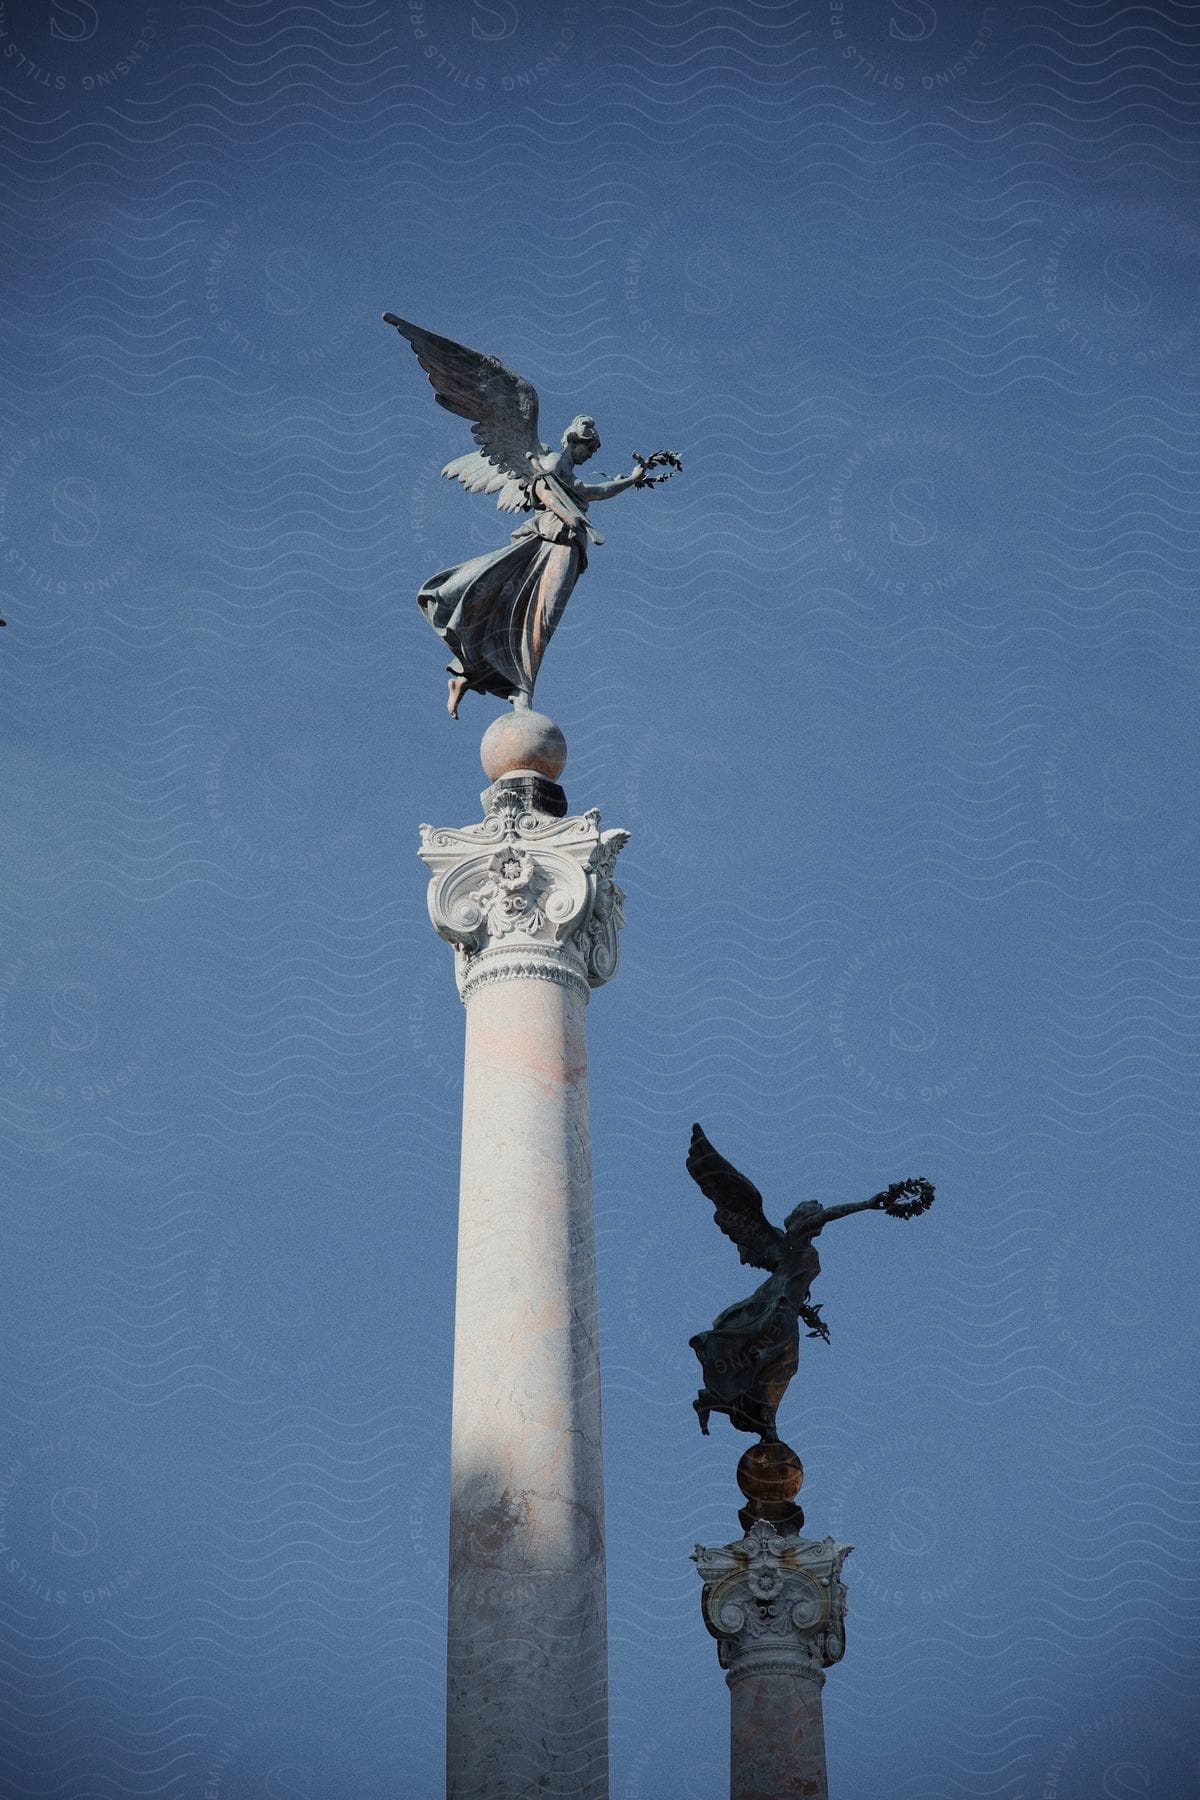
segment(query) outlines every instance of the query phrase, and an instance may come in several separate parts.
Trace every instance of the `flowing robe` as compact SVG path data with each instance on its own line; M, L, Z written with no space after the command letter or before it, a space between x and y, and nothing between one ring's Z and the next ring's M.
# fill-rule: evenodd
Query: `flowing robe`
M430 576L417 595L421 610L454 655L449 673L465 677L469 688L509 699L519 693L531 695L540 663L576 582L588 563L583 533L539 503L539 483L530 489L537 511L512 533L510 544Z
M702 1366L704 1384L694 1404L705 1434L710 1412L724 1413L737 1430L758 1434L766 1441L776 1441L775 1412L798 1365L798 1315L808 1302L811 1285L821 1270L818 1255L811 1239L787 1244L778 1267L752 1295L721 1312L710 1329L688 1340Z

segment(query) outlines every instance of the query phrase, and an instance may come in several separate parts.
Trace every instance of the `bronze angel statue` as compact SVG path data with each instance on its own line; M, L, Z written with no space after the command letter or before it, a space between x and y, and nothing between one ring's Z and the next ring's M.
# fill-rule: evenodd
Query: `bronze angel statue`
M900 1182L866 1201L825 1208L816 1201L803 1201L788 1214L781 1230L766 1219L759 1190L715 1150L698 1123L694 1125L686 1167L715 1208L716 1223L738 1248L741 1262L770 1272L751 1296L720 1313L711 1329L689 1339L702 1368L704 1384L693 1404L705 1436L711 1412L725 1413L737 1430L758 1434L764 1443L777 1443L776 1410L798 1365L799 1321L804 1321L809 1336L830 1337L818 1305L810 1303L810 1289L821 1269L814 1239L830 1222L862 1211L877 1210L904 1219L927 1211L935 1196L931 1183L919 1177Z
M503 547L432 575L417 594L420 608L451 652L448 710L453 718L466 691L490 692L510 701L515 708L529 708L540 662L576 583L587 565L587 541L604 541L586 516L590 505L630 489L655 486L683 465L670 450L633 458L634 467L628 475L585 482L577 472L601 445L594 418L578 414L563 433L560 452L553 452L538 436L538 397L533 385L495 359L387 313L381 316L410 343L443 408L471 421L477 449L454 459L441 471L473 492L495 493L500 511L532 513Z

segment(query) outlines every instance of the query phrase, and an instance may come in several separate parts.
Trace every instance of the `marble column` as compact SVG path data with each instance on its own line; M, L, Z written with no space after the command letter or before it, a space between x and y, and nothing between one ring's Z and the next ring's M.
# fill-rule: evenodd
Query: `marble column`
M585 1021L588 994L615 974L622 898L611 871L627 833L601 829L597 812L570 818L555 778L566 755L544 753L551 722L529 712L499 719L485 739L485 770L495 778L483 797L483 822L460 829L422 829L421 856L430 870L429 911L437 931L452 944L466 1024L453 1393L448 1658L447 1791L450 1800L607 1800L607 1668L602 1454Z
M824 1670L843 1656L846 1599L839 1572L851 1546L776 1534L770 1522L754 1522L740 1541L716 1548L697 1546L693 1557L703 1582L702 1609L707 1628L716 1639L731 1698L730 1800L828 1800L822 1706Z

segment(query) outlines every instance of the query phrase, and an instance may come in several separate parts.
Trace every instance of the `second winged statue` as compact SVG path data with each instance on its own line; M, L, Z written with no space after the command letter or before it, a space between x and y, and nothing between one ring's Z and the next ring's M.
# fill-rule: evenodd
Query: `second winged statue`
M585 481L578 471L601 445L594 418L578 414L563 433L560 451L552 451L538 436L538 396L533 386L498 360L387 313L381 316L411 344L441 406L470 421L477 449L454 459L441 471L473 492L495 493L499 510L533 514L513 532L509 544L428 577L417 597L422 611L451 652L448 710L453 718L466 691L488 692L510 701L515 708L529 708L541 659L579 577L587 566L587 541L603 542L587 516L589 505L629 489L654 486L683 466L670 450L634 458L630 474Z
M694 1125L686 1169L714 1206L717 1226L737 1246L741 1262L768 1272L768 1277L750 1297L724 1310L709 1329L688 1340L702 1366L704 1384L693 1404L706 1436L711 1412L725 1414L737 1430L758 1434L764 1442L777 1442L776 1410L798 1365L799 1320L812 1337L829 1338L828 1328L809 1296L821 1266L814 1239L832 1222L869 1209L907 1220L928 1210L934 1199L933 1185L921 1177L900 1181L866 1201L826 1207L815 1201L803 1201L788 1214L781 1229L766 1219L762 1195L753 1183L715 1150L698 1123Z

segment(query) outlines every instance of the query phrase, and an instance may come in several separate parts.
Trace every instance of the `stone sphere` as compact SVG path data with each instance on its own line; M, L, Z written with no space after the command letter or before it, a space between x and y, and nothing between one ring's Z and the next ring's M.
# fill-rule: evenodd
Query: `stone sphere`
M562 732L552 719L538 711L510 709L492 722L485 732L480 747L481 762L489 780L496 781L505 775L521 771L531 771L555 782L561 774L567 758L566 742Z
M771 1506L784 1506L793 1501L803 1482L804 1474L800 1458L785 1443L756 1443L743 1454L737 1468L737 1481L742 1494L749 1500Z

